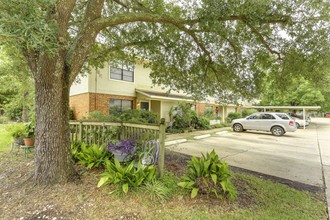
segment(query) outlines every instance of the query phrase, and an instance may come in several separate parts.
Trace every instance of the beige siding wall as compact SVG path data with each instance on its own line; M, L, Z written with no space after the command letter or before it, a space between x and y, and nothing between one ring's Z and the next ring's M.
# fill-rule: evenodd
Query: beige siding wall
M89 74L88 74L84 76L80 76L80 74L77 78L77 82L74 82L70 89L70 96L86 93L88 92L88 88Z
M172 106L177 106L178 104L178 102L173 102L163 101L161 107L161 117L166 119L164 120L167 122L171 121L170 120L169 113Z
M150 101L151 107L150 105L150 110L155 113L158 114L159 118L161 118L161 102L159 101L152 100Z
M119 95L128 96L135 96L135 87L134 82L129 82L118 80L110 79L109 74L109 65L105 64L104 68L99 70L94 71L90 74L89 83L89 92L107 94Z

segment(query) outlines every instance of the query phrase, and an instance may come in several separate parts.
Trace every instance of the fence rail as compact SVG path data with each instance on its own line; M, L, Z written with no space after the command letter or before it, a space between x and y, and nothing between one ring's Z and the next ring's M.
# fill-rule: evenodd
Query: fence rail
M107 122L93 122L71 121L70 124L70 137L71 141L76 141L83 142L89 144L96 144L101 145L106 143L111 140L117 140L133 138L138 144L144 145L149 140L158 140L160 144L160 150L158 164L160 171L162 177L164 168L165 126L165 119L161 119L160 125L147 125L127 123Z

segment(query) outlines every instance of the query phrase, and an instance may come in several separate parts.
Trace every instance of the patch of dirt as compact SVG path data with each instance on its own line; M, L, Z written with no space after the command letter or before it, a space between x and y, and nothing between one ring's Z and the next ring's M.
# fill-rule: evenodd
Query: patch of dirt
M34 168L34 161L32 157L26 159L22 153L18 155L12 153L0 154L0 219L18 219L23 220L46 219L120 219L128 220L145 219L151 216L155 219L160 216L163 209L171 210L179 207L188 208L195 208L203 206L210 212L214 212L219 209L226 211L231 211L241 208L248 208L257 205L257 202L253 195L248 193L248 188L251 189L248 183L240 180L232 179L238 191L238 196L237 201L233 202L223 199L218 199L211 196L201 195L194 199L190 199L189 195L185 196L181 195L165 202L150 203L146 203L145 198L139 194L130 194L130 196L121 197L109 195L113 188L109 187L96 188L99 180L99 174L104 170L100 169L96 169L89 171L81 167L76 168L81 175L80 180L63 185L58 185L43 187L32 185L32 176ZM165 165L166 169L178 176L182 176L185 172L185 168L190 157L182 154L171 152L166 152ZM299 189L301 185L294 183L290 183ZM235 172L245 172L242 170L234 169ZM249 173L251 174L260 176L260 174ZM303 190L309 190L305 187L302 187ZM275 178L270 180L277 182Z

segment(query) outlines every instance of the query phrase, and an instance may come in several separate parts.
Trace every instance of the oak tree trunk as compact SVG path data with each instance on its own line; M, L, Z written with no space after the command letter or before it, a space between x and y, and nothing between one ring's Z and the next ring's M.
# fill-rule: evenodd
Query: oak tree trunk
M70 181L75 173L71 156L69 133L69 88L70 88L67 75L64 66L64 58L58 57L49 58L51 57L44 56L35 75L35 102L36 124L36 130L35 134L36 138L36 155L35 153L36 163L34 179L36 184L43 184L64 183Z

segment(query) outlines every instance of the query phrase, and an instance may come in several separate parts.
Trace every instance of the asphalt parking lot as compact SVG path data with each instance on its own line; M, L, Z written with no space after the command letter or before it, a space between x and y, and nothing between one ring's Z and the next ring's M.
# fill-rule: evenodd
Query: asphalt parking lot
M219 154L221 159L227 161L230 165L241 168L302 183L324 188L324 181L328 180L324 178L323 173L329 173L329 181L330 179L330 119L322 118L315 118L310 125L305 130L301 128L294 132L289 132L280 137L276 137L267 132L256 132L250 131L237 133L231 132L219 135L213 135L207 138L198 140L190 140L187 142L171 146L171 149L185 154L199 156L203 153L210 152L213 148Z

